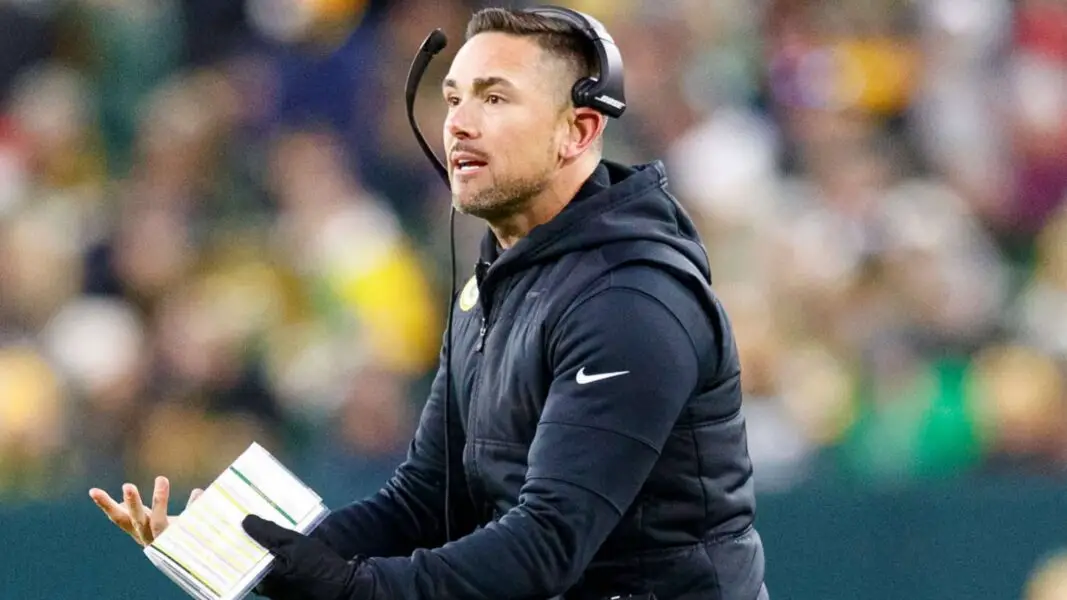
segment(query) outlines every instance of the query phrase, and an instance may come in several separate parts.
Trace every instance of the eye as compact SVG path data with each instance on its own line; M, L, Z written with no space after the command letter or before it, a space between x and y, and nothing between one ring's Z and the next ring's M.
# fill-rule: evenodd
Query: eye
M498 104L504 102L504 98L496 94L489 94L485 100L490 104Z
M459 98L453 95L450 95L445 98L446 103L450 106L454 106L458 104L459 102Z

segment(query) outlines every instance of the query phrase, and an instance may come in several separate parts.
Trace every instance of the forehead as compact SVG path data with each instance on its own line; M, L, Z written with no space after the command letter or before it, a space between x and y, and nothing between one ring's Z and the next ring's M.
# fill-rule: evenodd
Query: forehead
M452 80L460 87L470 86L475 79L490 77L502 77L516 84L532 85L545 74L542 70L543 51L532 38L512 35L496 32L486 32L474 36L460 48L453 61L446 79Z

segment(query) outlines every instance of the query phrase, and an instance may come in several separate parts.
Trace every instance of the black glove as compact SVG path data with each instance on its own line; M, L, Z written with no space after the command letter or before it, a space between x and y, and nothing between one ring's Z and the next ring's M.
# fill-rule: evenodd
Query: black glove
M320 540L302 534L279 526L255 515L247 515L241 524L246 533L274 556L273 567L260 586L255 589L256 593L278 600L346 600L372 597L372 585L369 575L360 572L361 559L346 560Z

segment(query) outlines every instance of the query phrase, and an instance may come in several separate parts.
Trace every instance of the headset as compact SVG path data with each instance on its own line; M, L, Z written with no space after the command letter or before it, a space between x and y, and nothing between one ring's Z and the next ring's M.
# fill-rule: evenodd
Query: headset
M572 86L571 97L575 106L592 108L611 118L620 118L625 111L624 67L620 51L602 23L587 14L567 8L554 6L536 6L521 11L567 22L580 35L590 42L595 50L597 75L581 78ZM447 46L447 38L441 29L435 29L425 39L411 63L405 88L405 95L408 121L421 148L447 187L451 188L447 170L444 163L427 144L414 116L414 103L419 84L432 58ZM453 205L450 215L451 287L449 298L444 357L446 376L443 412L445 456L445 529L446 541L452 541L451 522L451 496L450 411L452 383L451 364L453 305L456 295L456 260L454 226L456 210Z
M611 118L620 118L626 109L624 82L624 67L621 54L614 40L600 21L584 13L566 8L554 6L537 6L522 11L560 20L569 24L593 45L596 55L598 76L580 78L572 87L571 96L575 107L590 107ZM435 29L427 36L410 65L405 92L408 121L420 146L442 178L446 186L451 187L446 168L427 143L414 117L414 103L419 84L432 58L447 46L447 37L441 29Z

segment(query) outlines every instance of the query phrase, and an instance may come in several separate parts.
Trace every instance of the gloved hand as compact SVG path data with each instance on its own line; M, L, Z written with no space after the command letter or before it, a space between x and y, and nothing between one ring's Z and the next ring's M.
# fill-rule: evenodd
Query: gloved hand
M255 515L247 515L241 524L246 533L274 556L273 568L260 586L255 589L257 593L278 600L353 600L370 596L373 592L371 576L360 572L361 559L346 560L320 540L302 534L282 527Z

